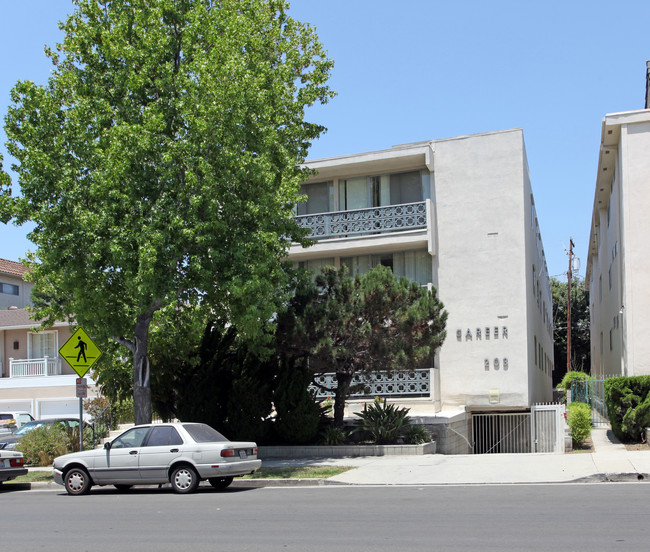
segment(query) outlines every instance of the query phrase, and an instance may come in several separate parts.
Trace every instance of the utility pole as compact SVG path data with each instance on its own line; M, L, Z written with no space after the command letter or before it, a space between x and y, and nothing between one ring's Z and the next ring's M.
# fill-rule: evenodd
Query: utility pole
M570 238L569 259L568 277L567 296L567 372L571 372L571 293L573 250L574 244L572 238Z

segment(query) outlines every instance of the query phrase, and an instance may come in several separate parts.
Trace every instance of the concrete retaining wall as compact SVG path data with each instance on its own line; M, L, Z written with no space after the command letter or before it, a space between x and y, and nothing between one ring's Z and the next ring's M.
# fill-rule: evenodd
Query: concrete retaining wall
M436 453L436 441L419 445L352 445L330 446L264 446L258 447L258 458L264 459L277 458L298 458L321 457L337 458L344 457L380 456L395 455L420 455Z

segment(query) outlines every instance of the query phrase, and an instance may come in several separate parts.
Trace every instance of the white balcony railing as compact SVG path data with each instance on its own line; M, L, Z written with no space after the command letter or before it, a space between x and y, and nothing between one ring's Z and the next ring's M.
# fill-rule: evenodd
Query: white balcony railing
M46 376L61 375L61 364L59 358L53 358L46 357L37 359L16 359L10 358L9 361L10 372L9 377L35 377Z
M426 201L413 203L334 212L295 216L296 223L310 231L309 237L317 239L340 238L374 234L389 233L427 228L427 214Z
M370 398L378 396L385 397L429 397L431 393L431 369L402 370L391 372L382 371L366 374L358 374L353 377L352 385L359 389L355 392L351 393L350 398ZM308 388L320 399L333 396L337 387L336 373L326 373L314 376L314 382Z

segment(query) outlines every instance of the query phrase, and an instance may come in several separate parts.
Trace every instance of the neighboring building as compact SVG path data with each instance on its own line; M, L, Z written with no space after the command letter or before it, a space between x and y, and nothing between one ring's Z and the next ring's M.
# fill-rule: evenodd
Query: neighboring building
M446 426L437 433L444 452L468 452L473 417L478 413L526 411L532 404L552 400L553 341L551 291L530 182L522 130L518 129L395 146L387 150L308 161L307 165L318 173L302 186L308 201L298 206L298 222L311 230L311 236L319 241L309 249L293 245L289 258L312 271L327 265L347 265L353 274L362 273L379 264L391 266L393 272L424 285L434 285L448 313L447 339L428 370L416 370L411 378L399 374L381 379L371 392L391 397L412 409L410 414L424 423ZM360 407L352 400L349 411Z
M8 288L12 293L8 294L14 301L0 308L0 410L21 410L30 412L35 418L47 418L71 416L79 416L79 401L76 397L76 373L58 354L59 349L72 334L67 323L57 323L50 328L36 331L39 323L30 318L30 314L24 307L30 305L31 284L23 282L24 267L19 263L0 259L0 281L3 286L16 286ZM89 397L97 393L90 379Z
M586 281L590 296L591 348L591 371L593 375L650 375L650 251L647 234L650 230L648 215L650 209L650 109L605 115L603 121L589 246Z
M23 277L26 271L26 267L20 263L3 259L0 259L0 310L2 310L14 307L22 309L31 304L31 294L32 284L24 281Z

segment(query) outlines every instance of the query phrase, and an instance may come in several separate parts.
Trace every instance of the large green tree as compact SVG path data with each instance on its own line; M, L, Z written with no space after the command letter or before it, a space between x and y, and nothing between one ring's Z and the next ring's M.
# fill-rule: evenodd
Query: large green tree
M571 288L571 369L575 370L590 373L590 325L589 294L585 288L584 281L578 277L573 277ZM554 319L554 357L555 367L553 379L554 386L560 383L567 370L567 312L568 284L555 278L551 278L551 290L553 299Z
M434 289L427 289L402 277L395 277L390 268L379 266L365 274L352 277L345 268L326 267L317 275L313 283L303 281L294 296L287 311L281 314L278 324L278 346L285 354L308 359L309 370L316 373L332 372L336 374L337 386L335 390L334 421L337 426L343 426L345 402L352 391L354 375L366 375L375 371L411 370L425 361L432 361L434 353L444 342L447 314Z
M44 87L22 80L13 88L5 128L22 195L10 197L4 175L0 180L0 218L20 224L32 220L36 224L29 237L37 247L30 264L36 287L55 292L57 299L39 307L37 317L73 319L99 340L113 339L132 353L136 423L148 422L151 417L150 369L148 359L149 329L155 312L170 305L209 304L246 336L265 335L259 329L271 319L284 274L279 265L292 240L301 241L304 235L293 222L293 210L305 172L300 166L312 141L325 129L305 120L305 108L332 96L327 82L332 65L311 27L287 16L288 3L280 0L75 0L76 10L61 26L66 38L48 53L53 63L52 76Z

